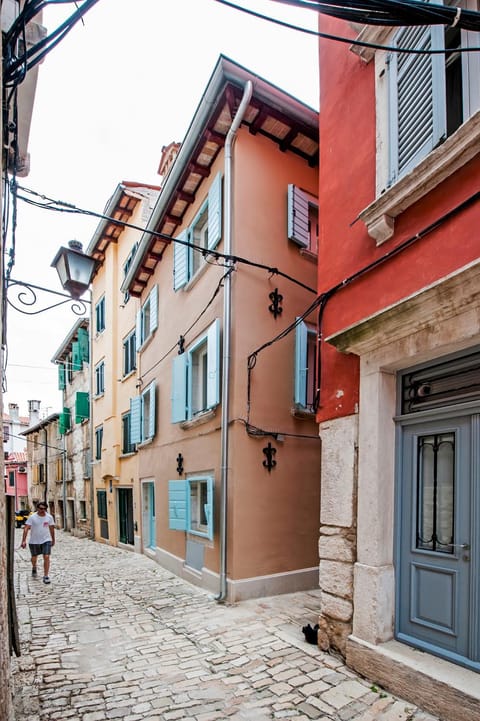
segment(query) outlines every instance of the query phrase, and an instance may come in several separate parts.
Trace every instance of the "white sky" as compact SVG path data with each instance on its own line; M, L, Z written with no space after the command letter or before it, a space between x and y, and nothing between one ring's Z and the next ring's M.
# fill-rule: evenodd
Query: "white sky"
M46 58L40 68L30 137L31 173L17 182L47 196L100 212L120 181L127 180L159 184L157 170L163 145L182 140L220 53L224 54L313 107L319 106L317 38L254 18L210 0L100 0L77 26ZM42 416L60 410L61 395L57 388L57 373L51 359L78 317L65 307L28 317L8 308L8 348L7 391L4 397L5 412L9 402L19 403L21 415L27 415L27 400L40 399ZM59 280L50 264L59 247L74 237L86 248L99 220L49 212L19 202L16 241L16 262L11 277L61 291ZM238 4L307 28L317 29L316 13L299 10L268 0L236 0ZM50 9L44 15L43 23L50 32L66 14L73 12L74 4ZM45 305L55 302L55 296L45 296Z

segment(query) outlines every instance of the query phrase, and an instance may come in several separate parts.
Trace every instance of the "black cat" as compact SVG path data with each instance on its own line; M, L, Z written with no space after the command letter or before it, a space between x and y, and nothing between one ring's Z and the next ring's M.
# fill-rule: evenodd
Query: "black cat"
M317 624L312 628L310 623L302 628L302 632L304 633L306 642L317 645L318 643L318 633L319 625Z

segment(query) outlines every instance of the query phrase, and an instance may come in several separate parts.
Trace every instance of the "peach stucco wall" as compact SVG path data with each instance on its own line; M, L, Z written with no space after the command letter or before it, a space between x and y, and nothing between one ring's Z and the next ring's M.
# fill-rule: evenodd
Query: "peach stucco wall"
M271 437L249 438L245 430L247 391L247 356L259 346L270 340L307 308L316 295L283 278L270 276L268 272L238 262L232 280L232 341L227 572L230 579L237 580L318 566L318 552L320 447L315 420L293 418L294 332L259 355L252 377L251 423L268 430L310 436L277 441ZM139 478L155 478L157 545L165 554L184 559L187 534L168 530L168 480L181 478L176 471L178 452L184 457L184 475L209 472L215 479L215 534L213 542L205 541L205 567L214 573L219 571L220 406L211 420L187 429L171 423L171 366L180 334L184 335L187 348L216 318L223 318L223 290L189 333L185 333L211 299L225 268L209 264L185 290L173 292L173 247L169 247L144 293L143 301L154 282L159 286L159 328L141 354L139 372L143 388L155 378L158 386L157 434L152 442L139 450ZM315 195L318 171L290 153L281 153L275 144L241 127L234 148L234 169L233 254L280 269L315 289L317 264L300 254L299 249L287 239L287 185L292 182ZM191 222L207 194L210 183L223 168L223 152L198 192L195 204L186 212L184 227ZM269 311L269 293L277 287L283 296L283 314L276 319ZM275 467L270 474L263 466L263 449L270 440L277 450ZM217 249L223 251L223 240Z

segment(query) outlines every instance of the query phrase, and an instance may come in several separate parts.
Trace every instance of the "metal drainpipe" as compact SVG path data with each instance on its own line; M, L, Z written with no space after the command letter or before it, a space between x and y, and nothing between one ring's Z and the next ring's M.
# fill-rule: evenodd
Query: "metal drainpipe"
M227 595L227 526L228 472L229 420L229 384L230 362L231 320L231 272L224 279L223 343L222 386L221 439L221 493L220 516L220 587L219 594L214 598L219 602L223 602ZM246 81L244 88L244 93L240 104L227 136L225 144L224 216L225 220L224 251L226 255L232 255L232 183L233 145L236 135L253 92L253 86L251 81ZM227 269L232 266L231 261L227 261Z
M89 410L89 427L88 431L89 439L90 487L90 538L95 541L95 498L94 475L93 464L94 442L93 398L94 384L93 349L93 321L94 317L93 298L93 292L91 288L89 290L90 300L89 333L88 332L89 342Z
M47 501L48 493L48 426L45 426L44 430L45 438L45 483L44 500L48 508L48 499Z

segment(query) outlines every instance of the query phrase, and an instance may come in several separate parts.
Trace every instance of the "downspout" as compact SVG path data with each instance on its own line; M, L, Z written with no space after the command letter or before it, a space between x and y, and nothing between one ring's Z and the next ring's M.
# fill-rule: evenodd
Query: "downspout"
M47 424L44 428L45 440L45 483L44 500L48 508L48 499L47 501L48 493L48 428Z
M89 341L88 355L89 369L88 373L89 381L89 425L88 432L89 444L88 461L90 465L90 536L91 540L95 540L95 498L94 475L93 459L94 447L94 425L93 412L94 408L93 401L94 379L93 356L93 320L94 316L93 299L93 293L92 288L89 289L90 297L90 310L88 335Z
M223 602L227 595L227 535L228 479L229 421L229 392L231 325L231 274L233 263L230 259L226 261L227 272L224 279L223 339L222 388L221 438L221 473L220 533L220 585L219 594L215 597L218 602ZM252 81L246 81L244 88L244 94L226 138L224 154L225 159L224 174L224 217L225 221L224 246L224 252L227 256L232 254L232 201L233 193L232 182L233 144L239 127L251 98L253 90Z

